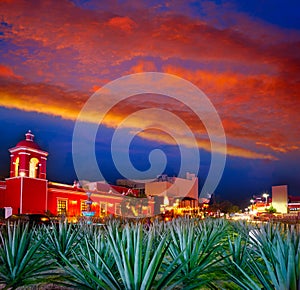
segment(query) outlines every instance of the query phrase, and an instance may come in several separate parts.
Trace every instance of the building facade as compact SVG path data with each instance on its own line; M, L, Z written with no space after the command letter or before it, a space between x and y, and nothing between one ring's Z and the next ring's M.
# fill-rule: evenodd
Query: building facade
M111 185L104 182L93 182L85 184L84 188L76 181L71 185L54 182L47 179L47 162L48 152L42 150L34 140L34 136L30 130L25 135L25 140L20 141L15 147L9 149L10 155L10 170L9 177L0 182L0 208L12 208L12 214L45 213L56 216L78 217L88 211L94 213L94 216L101 217L109 214L118 216L123 215L134 217L138 217L151 216L176 207L198 208L198 178L193 174L188 173L186 179L163 175L151 182L141 181L137 183L133 183L130 181L119 181L117 185Z
M47 213L53 215L62 215L72 217L81 216L87 209L88 192L91 198L90 211L94 212L94 216L103 216L108 214L117 215L121 215L122 207L129 206L134 203L130 201L137 194L133 188L130 192L128 188L101 183L91 183L87 188L83 189L77 181L72 185L58 183L47 180L46 168L48 152L41 149L34 140L34 136L30 130L25 135L26 139L21 141L14 147L9 149L10 155L10 176L3 181L0 181L0 208L11 207L13 214L38 213ZM154 210L154 201L150 198L143 199L143 206L140 207L138 212L132 211L133 216L136 214L143 216L152 215Z

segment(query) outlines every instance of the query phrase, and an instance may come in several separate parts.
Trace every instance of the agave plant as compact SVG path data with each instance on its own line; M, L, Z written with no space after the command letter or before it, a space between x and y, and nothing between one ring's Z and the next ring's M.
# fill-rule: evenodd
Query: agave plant
M224 250L222 254L223 259L219 262L222 264L222 271L220 271L220 274L224 274L222 273L225 272L225 274L222 278L223 282L219 284L221 284L227 289L235 289L234 284L231 280L231 277L240 277L240 269L244 269L242 270L253 278L251 279L255 279L255 277L251 275L251 270L248 265L248 261L247 249L249 246L248 239L245 239L243 233L232 232L228 236L227 243L223 243L223 248Z
M171 261L162 273L162 266L167 252L168 246L167 235L156 244L154 232L151 228L148 232L143 231L142 225L138 224L126 224L121 231L119 227L109 224L107 227L106 235L97 236L97 242L85 239L85 247L81 245L79 253L74 252L74 257L75 265L65 259L67 265L66 270L73 278L69 280L72 286L85 289L161 289L167 286L171 288L176 286L179 282L177 275L184 265L179 265L177 260Z
M108 226L108 234L107 239L114 257L120 278L125 289L151 289L149 288L161 289L166 286L173 287L180 283L180 279L178 279L172 284L173 279L178 278L178 273L185 264L178 264L178 261L181 256L181 253L177 256L161 272L163 263L167 253L170 242L168 242L168 236L161 237L160 241L156 243L155 238L157 237L151 229L145 234L141 225L140 224L131 227L125 226L121 234L117 232L112 228Z
M174 259L180 255L180 262L184 265L181 270L182 276L184 277L182 287L186 289L198 288L206 284L210 284L215 274L219 272L219 263L223 257L221 256L222 248L222 242L226 233L227 224L217 221L207 221L200 223L194 220L184 219L173 220L170 226L170 231L172 239L169 249L170 256Z
M57 224L50 227L45 227L44 230L45 232L41 235L44 236L45 234L45 242L41 245L43 250L47 252L50 256L60 263L62 263L62 256L69 259L72 255L72 251L77 250L80 240L81 227L73 225L72 223L62 222L62 221Z
M249 234L251 231L255 231L257 229L257 225L253 224L243 220L238 220L240 221L231 221L230 224L230 232L234 233L237 235L241 236L243 239L244 240L249 238Z
M79 232L78 239L80 239L83 243L83 239L87 236L88 240L94 241L93 240L97 241L98 237L101 236L105 235L105 225L98 225L96 226L92 224L82 223L76 226L79 226ZM81 241L80 244L82 244Z
M247 273L243 267L235 263L240 272L234 274L227 271L232 280L243 289L283 289L281 290L290 289L300 289L300 281L299 277L300 273L300 243L299 232L293 232L287 229L286 232L282 232L282 227L279 225L273 225L267 224L252 233L252 237L249 243L249 246L246 251L247 261L247 265L250 269L252 274Z
M227 267L230 267L232 263L239 265L241 267L246 267L247 263L246 258L246 252L248 244L248 241L243 239L242 235L238 235L234 234L236 235L228 236L228 254L229 254L225 259L227 262Z
M60 284L75 288L86 289L121 289L114 270L115 261L114 260L111 251L109 251L107 241L105 235L98 235L91 239L91 236L85 236L82 243L79 244L79 249L77 252L73 251L73 257L72 261L62 255L63 262L62 266L67 274L64 278L65 282Z
M51 261L45 259L45 255L41 252L38 251L44 239L37 240L33 239L33 231L29 230L28 224L14 223L11 227L9 224L0 231L0 284L5 284L5 289L14 289L21 286L44 282L51 268Z
M152 228L153 232L154 235L157 236L162 237L169 234L169 224L168 222L160 221L157 219L156 218L150 226Z

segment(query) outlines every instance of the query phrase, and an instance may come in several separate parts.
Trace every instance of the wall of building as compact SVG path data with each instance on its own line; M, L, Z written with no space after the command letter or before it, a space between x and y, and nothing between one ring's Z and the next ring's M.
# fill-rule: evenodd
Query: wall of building
M85 192L74 189L70 186L67 189L66 186L56 187L51 187L51 184L49 184L48 191L48 210L51 214L56 215L63 214L65 215L78 216L82 215L81 210L81 202L85 202L87 200L87 196ZM59 200L64 201L66 201L66 211L64 212L58 212L58 208L59 208L58 204Z
M284 185L280 186L272 186L272 206L280 213L287 213L288 211L288 189L287 185Z
M83 189L79 188L72 188L72 186L64 185L54 185L50 184L48 190L48 209L51 214L57 215L61 214L58 211L58 201L64 201L66 204L66 210L65 214L68 216L82 216L82 207L85 202L88 198L86 193ZM118 215L125 214L121 212L121 207L128 205L129 208L134 204L138 203L142 204L142 199L132 197L130 198L119 193L102 192L96 191L98 190L92 191L90 190L91 195L90 197L92 201L91 210L95 212L95 217L102 216L108 214L114 215ZM152 214L154 210L154 204L150 201L148 202L148 206L137 206L138 213L142 215ZM145 203L145 198L143 200ZM134 212L131 213L134 215Z
M19 176L19 177L8 178L6 181L6 191L4 195L4 206L13 208L13 214L24 213L44 213L47 208L47 180L41 179L37 179Z
M192 180L188 179L178 178L172 178L173 182L171 183L167 181L157 181L146 183L145 187L145 191L147 196L162 196L166 195L170 197L184 198L185 197L194 198L192 199L198 200L198 178L194 177Z
M22 209L21 213L45 213L47 210L47 180L43 179L40 179L23 177L22 202Z
M191 181L190 179L176 178L175 181L176 186L170 188L170 194L175 196L183 198L186 197L192 198L196 200L198 200L198 178L193 178Z
M157 181L155 182L150 182L145 184L145 192L147 196L164 196L168 194L168 187L169 189L172 185L173 184L167 181Z
M12 207L13 211L13 214L17 214L20 213L21 208L20 197L23 179L22 177L17 177L13 178L10 178L6 179L6 191L4 195L4 206L7 207Z

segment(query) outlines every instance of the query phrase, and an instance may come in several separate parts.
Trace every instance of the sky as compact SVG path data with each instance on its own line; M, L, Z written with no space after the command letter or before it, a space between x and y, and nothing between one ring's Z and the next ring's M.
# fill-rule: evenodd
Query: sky
M214 192L222 199L228 199L236 203L248 202L253 194L270 193L273 185L288 184L290 195L300 195L299 161L300 157L300 2L279 0L227 1L82 1L39 1L1 0L0 6L0 175L3 179L9 175L9 149L24 138L24 134L30 129L41 148L49 152L47 178L52 181L71 183L78 177L73 165L72 146L74 129L80 112L91 97L112 82L126 76L147 72L165 73L187 81L203 92L219 116L226 138L227 153L225 166L219 183ZM99 126L95 140L91 140L82 132L82 140L95 143L95 155L104 179L111 183L122 176L113 160L113 154L123 150L125 145L121 141L112 151L111 144L115 133L122 123L127 130L120 133L121 139L129 135L132 139L127 153L134 167L140 171L147 171L151 165L149 159L152 151L158 149L164 152L165 167L162 173L177 177L182 162L181 145L189 151L185 161L192 163L196 160L190 150L194 139L200 158L199 180L200 192L212 163L214 137L208 131L207 127L211 125L209 118L203 121L193 110L199 107L199 99L184 95L181 102L169 96L150 92L131 96L115 104L109 95L101 99L103 106L99 105L84 121L90 126L98 125L100 113L107 104L113 104ZM193 134L193 138L187 135L187 130L178 126L178 119L182 120ZM173 89L173 81L165 81L166 89ZM167 111L178 117L172 119ZM86 175L86 179L93 180L93 176ZM143 110L155 108L152 112Z

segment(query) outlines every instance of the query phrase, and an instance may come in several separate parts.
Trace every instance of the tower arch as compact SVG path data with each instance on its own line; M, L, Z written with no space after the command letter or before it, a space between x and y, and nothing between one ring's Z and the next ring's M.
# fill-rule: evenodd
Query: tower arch
M15 178L17 176L19 176L19 168L20 158L18 157L16 157L14 164L14 174Z
M39 165L39 159L35 158L37 157L32 157L29 162L29 177L34 178L40 177L39 176L38 171L40 163Z

